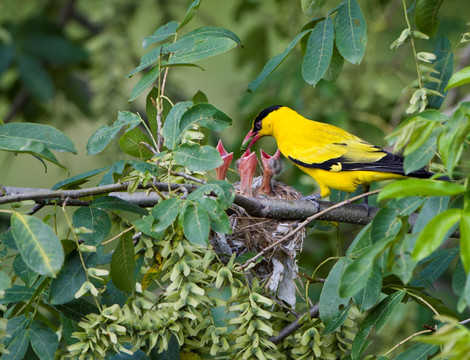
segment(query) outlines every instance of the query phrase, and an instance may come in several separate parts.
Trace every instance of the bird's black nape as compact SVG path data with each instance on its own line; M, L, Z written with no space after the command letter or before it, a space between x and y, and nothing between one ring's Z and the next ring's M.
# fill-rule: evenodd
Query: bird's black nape
M254 131L258 131L260 130L262 126L261 125L262 120L270 113L284 106L280 105L273 105L271 106L270 106L261 111L256 117L253 124L253 129Z

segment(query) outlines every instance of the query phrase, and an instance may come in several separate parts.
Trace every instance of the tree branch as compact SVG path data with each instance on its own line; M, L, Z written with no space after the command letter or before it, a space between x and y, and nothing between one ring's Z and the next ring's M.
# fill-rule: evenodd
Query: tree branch
M260 199L236 194L234 204L244 208L248 214L254 217L277 219L284 219L304 221L311 216L329 209L327 212L318 217L319 220L365 225L372 221L379 208L372 207L368 209L360 204L347 204L337 208L328 209L339 205L329 201L317 201L320 208L308 201L296 200L284 200L269 198ZM125 192L130 182L121 183L74 190L53 190L46 189L0 186L0 205L27 200L34 200L37 204L48 205L57 204L62 205L67 198L67 206L87 206L90 202L89 196L108 194L142 207L154 207L161 198L153 192L137 192L130 194ZM150 189L154 187L160 191L178 191L184 189L185 192L192 192L200 186L194 185L155 182L146 186L139 185L139 189ZM418 215L414 213L409 216L409 222L412 229ZM456 231L450 236L460 238L460 233Z
M269 338L269 342L270 341L275 344L278 344L290 335L302 327L303 324L300 323L300 320L307 314L304 314L300 316L295 320L281 330L277 336L273 336ZM319 304L315 304L309 311L309 314L310 318L315 318L319 316Z

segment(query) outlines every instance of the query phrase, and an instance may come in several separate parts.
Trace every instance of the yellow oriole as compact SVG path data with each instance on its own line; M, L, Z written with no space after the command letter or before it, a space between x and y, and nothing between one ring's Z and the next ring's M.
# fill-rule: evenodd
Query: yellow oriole
M288 107L277 105L273 105L261 111L254 121L252 128L245 138L242 147L250 147L262 136L273 136L276 140L280 152L303 171L315 179L320 188L321 197L329 197L332 188L353 193L360 184L367 188L371 182L407 177L428 178L434 175L423 168L407 174L404 173L403 163L404 158L386 151L361 139L336 126L307 119Z

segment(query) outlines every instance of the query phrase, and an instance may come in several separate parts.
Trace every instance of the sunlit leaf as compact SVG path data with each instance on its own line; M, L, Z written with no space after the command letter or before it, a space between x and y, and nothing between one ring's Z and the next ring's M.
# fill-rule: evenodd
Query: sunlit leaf
M150 45L164 40L175 34L175 33L178 28L179 24L176 22L172 21L160 27L151 35L143 39L143 47L146 48Z
M445 89L446 90L466 84L470 82L470 66L462 69L452 75Z
M163 133L165 145L168 149L174 149L176 145L178 145L181 139L180 137L181 133L180 127L180 123L182 115L193 105L193 101L186 101L177 103L172 107L167 116L164 123L163 129Z
M330 63L333 51L334 37L333 22L330 17L318 23L310 34L307 44L306 52L304 56L302 67L302 75L304 80L308 83L315 86L322 78L326 71Z
M132 129L141 123L142 119L137 114L127 111L119 111L118 118L113 125L109 126L106 125L101 127L96 131L92 135L89 139L87 145L87 155L95 155L101 152L117 134L121 130L123 126L128 126L127 131Z
M60 269L64 261L64 253L60 241L55 234L53 229L39 219L33 216L25 215L18 213L12 215L11 221L12 231L19 251L24 261L28 266L39 274L51 277L55 277L57 273Z
M357 65L360 63L365 52L367 39L367 26L363 15L359 5L356 0L345 0L338 10L335 20L334 28L335 32L335 43L340 54L347 60L352 63Z
M465 191L465 187L459 184L443 181L423 179L407 179L403 180L397 181L388 185L379 193L378 198L379 201L386 199L408 196L436 196L457 195L462 193Z
M432 218L418 236L413 254L413 259L417 261L421 260L428 256L439 247L444 240L449 231L460 221L462 212L457 209L449 209Z
M192 171L202 171L214 169L223 164L223 161L218 151L214 147L210 146L201 146L194 144L182 144L175 149L173 155L176 163L185 167Z
M185 210L183 217L183 228L185 236L189 241L195 244L203 246L208 246L208 238L210 226L209 216L205 209L201 206L199 206L192 204L188 204Z
M257 89L261 82L265 80L285 59L290 53L296 44L307 34L313 30L309 29L304 31L299 34L291 41L283 52L277 55L268 61L256 79L251 82L248 86L248 91L251 92Z

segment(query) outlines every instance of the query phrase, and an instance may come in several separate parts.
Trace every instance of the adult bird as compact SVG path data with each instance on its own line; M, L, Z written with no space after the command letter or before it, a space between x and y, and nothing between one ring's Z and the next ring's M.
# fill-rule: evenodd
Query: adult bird
M377 146L373 145L342 129L332 125L307 119L293 110L285 106L273 105L260 112L254 120L252 128L245 138L242 147L250 147L260 138L264 136L272 136L276 139L279 150L282 154L303 171L315 179L320 188L320 197L330 196L331 188L348 192L354 192L359 185L363 185L366 190L372 182L406 177L428 178L434 175L423 168L406 174L403 167L404 157L390 153Z

